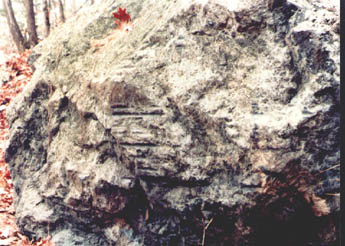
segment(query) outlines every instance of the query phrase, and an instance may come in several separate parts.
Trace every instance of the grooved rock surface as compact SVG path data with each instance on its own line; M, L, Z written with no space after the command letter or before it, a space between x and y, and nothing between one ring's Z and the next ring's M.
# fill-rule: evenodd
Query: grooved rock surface
M33 50L30 61L35 71L32 80L21 95L7 110L10 126L10 137L6 154L15 188L16 217L21 230L31 238L45 237L49 232L57 245L137 245L161 246L190 245L281 245L285 246L332 245L338 244L339 192L340 188L339 173L339 16L337 10L303 0L287 1L198 1L187 0L163 1L108 0L81 10L79 14L57 29ZM94 40L106 37L115 27L111 15L119 6L128 10L133 20L133 30L128 33L120 33L104 47L96 48L91 45Z

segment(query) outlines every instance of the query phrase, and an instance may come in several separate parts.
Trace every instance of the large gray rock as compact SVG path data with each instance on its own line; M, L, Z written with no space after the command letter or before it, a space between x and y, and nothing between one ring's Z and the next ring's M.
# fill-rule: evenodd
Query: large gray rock
M22 232L32 238L44 237L49 233L58 245L218 245L333 245L338 241L339 183L339 17L337 12L303 0L287 1L201 1L110 0L81 10L79 14L57 29L33 50L30 62L35 71L32 81L6 111L11 127L6 159L10 166L16 193L15 202L17 220ZM106 37L114 27L111 13L119 7L126 7L134 21L134 29L128 33L121 33L111 42L102 48L95 48L91 45L94 40Z

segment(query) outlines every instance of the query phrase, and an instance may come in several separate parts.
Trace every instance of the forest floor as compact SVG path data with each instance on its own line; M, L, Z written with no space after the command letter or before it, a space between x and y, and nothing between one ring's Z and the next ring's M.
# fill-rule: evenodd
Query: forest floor
M42 246L53 246L54 244L47 238L32 242L27 239L24 235L20 233L19 229L16 224L13 193L14 191L9 168L5 161L5 149L8 138L9 131L8 130L9 126L6 117L6 109L10 102L23 90L25 86L30 80L32 76L32 72L27 62L27 59L31 51L29 50L21 54L12 53L2 50L2 54L0 54L0 103L0 246L25 246L29 245Z

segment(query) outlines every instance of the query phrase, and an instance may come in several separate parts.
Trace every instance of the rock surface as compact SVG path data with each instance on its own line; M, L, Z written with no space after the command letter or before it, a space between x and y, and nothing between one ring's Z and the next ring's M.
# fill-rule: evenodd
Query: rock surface
M339 16L336 10L322 7L304 0L284 1L208 1L177 0L173 1L136 0L108 0L85 9L56 30L33 50L30 61L35 71L31 82L7 110L10 127L10 137L6 152L6 160L10 166L16 193L15 200L17 221L22 231L31 238L45 237L49 233L56 245L151 245L218 245L334 245L338 242L339 194L340 187L339 174L340 159L339 148ZM127 8L133 19L133 30L128 33L119 33L118 37L104 47L94 48L91 44L93 40L106 37L115 26L111 15L119 6Z

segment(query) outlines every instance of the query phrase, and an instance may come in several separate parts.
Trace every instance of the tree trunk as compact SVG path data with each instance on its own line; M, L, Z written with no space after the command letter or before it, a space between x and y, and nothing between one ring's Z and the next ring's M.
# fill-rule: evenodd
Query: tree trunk
M3 0L3 5L5 12L10 33L12 38L16 45L17 49L19 52L23 52L27 47L25 47L25 41L19 27L17 22L15 18L12 6L11 0Z
M58 0L59 16L59 18L60 22L64 23L65 22L64 7L61 0Z
M43 8L42 7L43 14L44 32L44 36L47 37L49 36L50 32L50 21L49 17L48 2L47 0L43 0L42 4Z
M53 28L57 26L57 21L56 8L56 4L55 0L48 0L48 9L50 18L51 28Z
M73 14L77 13L76 12L76 4L75 0L71 0L71 9Z
M24 0L24 2L26 13L27 26L29 37L30 42L30 46L33 47L38 43L38 39L37 34L35 20L35 15L33 5L33 0Z
M94 4L94 0L91 0L91 4Z

